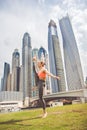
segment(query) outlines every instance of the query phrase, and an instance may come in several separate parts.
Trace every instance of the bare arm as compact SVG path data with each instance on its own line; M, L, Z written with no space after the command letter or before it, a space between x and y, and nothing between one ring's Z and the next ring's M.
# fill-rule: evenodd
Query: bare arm
M37 57L33 57L33 60L35 67L36 72L38 73L38 69L39 71L37 63L38 62L36 58Z
M46 74L51 77L56 79L60 80L60 77L58 76L56 76L49 72L45 69Z

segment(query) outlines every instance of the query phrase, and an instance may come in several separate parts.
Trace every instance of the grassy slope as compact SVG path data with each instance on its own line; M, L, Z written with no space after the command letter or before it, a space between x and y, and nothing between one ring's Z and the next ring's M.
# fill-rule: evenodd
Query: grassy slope
M5 114L0 114L0 130L87 130L87 104L80 104L76 105L69 105L61 107L49 108L47 108L48 114L47 118L41 118L42 109L32 110L18 112Z

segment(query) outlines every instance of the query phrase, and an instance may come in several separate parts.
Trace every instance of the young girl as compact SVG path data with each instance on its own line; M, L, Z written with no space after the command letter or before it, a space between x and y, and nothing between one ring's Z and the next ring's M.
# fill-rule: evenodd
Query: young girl
M38 84L39 92L39 98L42 104L43 108L43 117L44 119L47 115L46 108L46 104L44 99L43 98L44 86L45 88L46 75L47 75L53 78L60 80L60 77L56 76L49 72L47 70L44 66L46 64L42 61L37 61L36 57L33 57L33 61L36 62L35 65L36 63L35 68L39 78Z

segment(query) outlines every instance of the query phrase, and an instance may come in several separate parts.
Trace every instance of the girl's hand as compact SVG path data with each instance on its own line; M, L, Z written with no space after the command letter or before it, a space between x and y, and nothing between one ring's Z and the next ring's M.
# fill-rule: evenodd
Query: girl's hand
M58 76L55 77L59 80L60 80L60 77Z
M36 61L37 60L36 57L33 57L33 61Z

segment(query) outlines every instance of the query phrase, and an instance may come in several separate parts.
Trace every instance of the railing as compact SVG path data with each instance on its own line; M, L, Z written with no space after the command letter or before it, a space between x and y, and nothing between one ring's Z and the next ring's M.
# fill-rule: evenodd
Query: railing
M61 97L86 97L87 93L87 89L82 89L78 90L75 90L62 92L55 93L42 96L46 99L51 98L56 97L54 98L58 97L61 98L59 97L63 98ZM30 98L30 102L32 102L39 99L38 95L37 97L34 97Z

